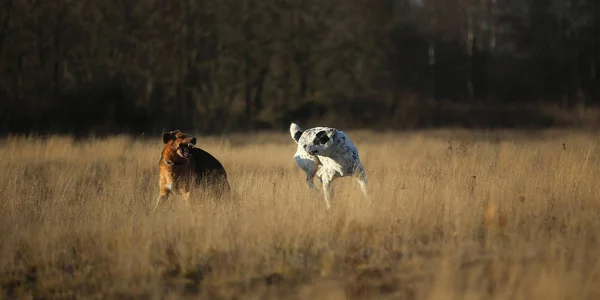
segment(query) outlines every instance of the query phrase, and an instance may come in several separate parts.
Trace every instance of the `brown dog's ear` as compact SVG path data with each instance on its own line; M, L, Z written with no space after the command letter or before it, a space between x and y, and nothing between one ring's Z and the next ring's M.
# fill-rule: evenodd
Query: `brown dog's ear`
M177 131L169 131L171 132L166 132L162 134L163 143L166 144L171 140L175 138Z

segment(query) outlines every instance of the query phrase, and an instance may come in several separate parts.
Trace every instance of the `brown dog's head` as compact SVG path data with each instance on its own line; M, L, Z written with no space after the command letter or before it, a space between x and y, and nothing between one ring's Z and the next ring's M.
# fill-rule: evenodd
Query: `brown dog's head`
M196 143L196 138L188 135L178 130L173 131L167 132L163 134L163 141L166 146L164 147L169 147L180 156L184 158L191 158L191 148L193 148Z

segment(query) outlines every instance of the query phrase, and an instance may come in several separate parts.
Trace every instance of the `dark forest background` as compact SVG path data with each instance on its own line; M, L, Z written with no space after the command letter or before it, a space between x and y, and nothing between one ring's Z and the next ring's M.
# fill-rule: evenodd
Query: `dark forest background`
M597 74L600 58L600 5L594 0L204 0L0 0L0 132L58 132L78 134L128 132L159 133L163 130L175 128L211 133L265 129L286 129L291 119L307 126L328 125L345 128L399 129L450 126L475 127L539 127L580 125L597 119L589 114L599 102L600 84Z

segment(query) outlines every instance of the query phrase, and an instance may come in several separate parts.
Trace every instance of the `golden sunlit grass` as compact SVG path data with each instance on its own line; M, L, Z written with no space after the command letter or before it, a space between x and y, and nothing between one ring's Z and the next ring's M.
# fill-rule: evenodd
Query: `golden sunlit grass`
M438 131L409 133L348 132L357 145L370 180L371 202L363 198L357 183L348 177L334 181L333 212L325 212L324 200L311 194L292 158L296 145L286 133L219 138L198 137L198 145L216 156L226 168L235 197L215 203L207 199L195 199L195 206L188 210L180 197L172 198L156 214L147 213L158 193L158 161L162 145L159 138L135 139L124 137L76 142L66 137L36 138L13 137L3 140L0 146L0 193L2 197L0 204L0 285L5 298L51 297L70 298L158 298L257 299L597 299L600 295L600 244L599 135L579 132L555 131L527 135L507 132Z

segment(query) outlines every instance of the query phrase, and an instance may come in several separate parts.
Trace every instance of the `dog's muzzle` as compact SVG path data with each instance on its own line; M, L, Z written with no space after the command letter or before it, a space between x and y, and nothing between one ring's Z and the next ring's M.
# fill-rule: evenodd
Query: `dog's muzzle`
M309 154L313 156L317 155L318 151L319 150L310 151L308 150L306 145L305 144L304 149L308 154Z
M180 150L183 156L183 157L188 158L192 157L191 156L191 148L194 146L191 144L183 144L183 143L179 145Z

